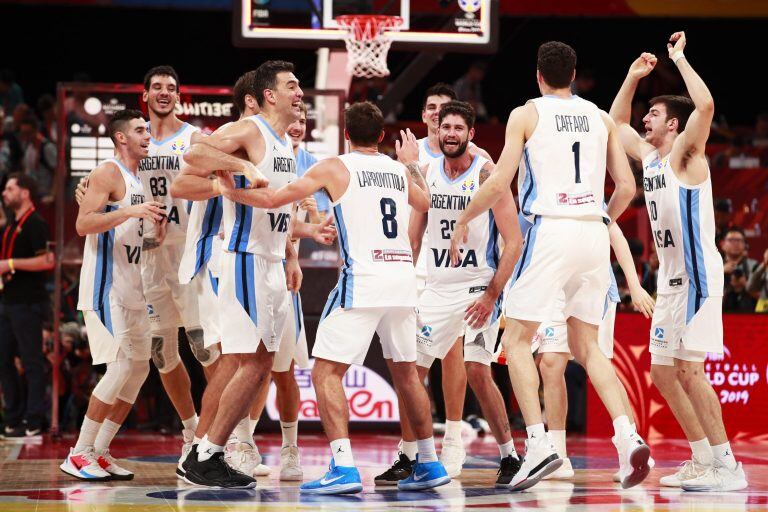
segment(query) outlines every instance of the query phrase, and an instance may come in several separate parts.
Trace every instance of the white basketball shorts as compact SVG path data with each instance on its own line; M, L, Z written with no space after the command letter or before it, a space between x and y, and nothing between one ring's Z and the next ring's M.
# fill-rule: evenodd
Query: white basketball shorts
M146 310L142 309L127 309L111 301L101 310L88 310L83 312L93 364L101 364L115 361L120 349L130 359L138 361L148 361L151 356L151 341L150 330Z
M141 262L142 283L148 308L151 332L160 332L180 327L191 328L200 327L199 310L196 287L190 284L179 284L178 269L184 250L184 244L163 244L153 249L142 251Z
M683 291L679 293L658 295L651 325L650 338L650 351L652 355L652 364L674 366L674 359L696 362L704 362L707 352L723 354L723 346L722 297L698 298L698 308L695 292Z

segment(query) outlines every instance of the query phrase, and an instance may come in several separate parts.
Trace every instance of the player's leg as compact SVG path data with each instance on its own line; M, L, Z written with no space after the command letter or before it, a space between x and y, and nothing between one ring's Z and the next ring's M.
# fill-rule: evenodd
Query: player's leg
M570 352L542 352L542 345L539 366L542 381L544 402L548 428L548 436L555 448L559 457L563 459L563 465L556 471L543 478L548 479L565 479L573 477L574 473L569 459L567 455L566 439L567 391L565 379L565 370L570 358ZM559 325L557 331L565 335L565 325ZM567 351L567 341L563 335L561 340L565 342L565 348ZM552 328L552 324L546 326Z
M298 418L300 403L300 391L295 378L293 360L287 371L273 372L273 377L277 390L277 403L279 412L282 438L280 479L284 481L302 481L304 472L301 468L298 444L298 431L299 425Z
M441 361L442 369L442 386L446 415L445 431L440 454L440 459L451 478L459 476L462 467L466 459L466 452L462 438L462 421L467 385L467 372L465 367L464 356L463 338L459 337L453 343L451 348Z

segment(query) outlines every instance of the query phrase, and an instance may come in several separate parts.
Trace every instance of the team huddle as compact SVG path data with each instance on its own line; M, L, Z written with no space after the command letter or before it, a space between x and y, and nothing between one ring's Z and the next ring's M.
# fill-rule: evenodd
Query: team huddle
M613 328L618 292L610 263L610 246L626 276L635 308L653 318L650 336L651 375L691 445L692 457L659 483L689 491L732 491L747 487L746 475L731 451L717 398L703 370L706 352L722 353L723 264L716 250L711 183L704 150L714 109L711 93L684 56L685 34L672 34L667 51L683 77L690 97L662 96L652 99L643 137L628 124L637 82L653 71L657 57L647 52L634 61L609 113L571 93L577 54L567 45L553 41L539 46L537 68L540 96L513 110L507 123L504 149L497 163L473 142L476 113L444 83L428 88L421 113L429 135L419 140L408 130L400 132L395 159L378 152L385 133L382 112L370 102L352 104L343 115L349 153L317 162L299 146L304 135L307 111L292 63L271 60L239 78L232 92L241 117L206 136L174 115L180 81L172 67L152 67L143 81L150 122L134 109L117 112L108 124L116 156L100 164L78 188L77 233L86 237L78 308L83 311L94 364L106 363L107 371L94 389L78 439L60 468L81 480L130 480L135 476L110 455L109 446L130 411L153 361L183 425L183 447L175 474L192 485L231 488L255 488L255 477L270 475L252 439L271 379L275 381L282 436L279 479L303 481L298 445L299 392L293 366L308 367L308 349L303 327L297 243L301 237L339 246L342 269L322 313L313 348L312 381L332 456L327 474L299 486L303 494L343 494L363 491L348 432L349 411L341 380L351 364L361 364L376 333L399 400L402 437L396 462L373 481L403 490L430 489L460 476L466 455L460 432L465 385L472 387L500 451L497 487L520 492L547 478L566 479L575 476L566 448L566 364L573 358L584 367L612 419L619 462L614 478L624 489L642 483L654 465L650 449L638 433L627 393L613 368ZM640 286L626 239L615 223L635 195L635 183L627 157L642 162L645 197L660 264L657 303ZM527 431L524 455L516 452L503 398L490 372L502 349ZM447 423L441 453L437 454L424 378L436 359L443 365ZM177 352L180 326L208 380L198 417L192 400L189 376ZM318 193L330 202L330 215L318 217L313 197ZM539 395L541 372L548 429L544 425ZM615 185L610 198L604 198L606 169ZM497 344L502 316L506 327ZM512 188L517 171L517 204Z

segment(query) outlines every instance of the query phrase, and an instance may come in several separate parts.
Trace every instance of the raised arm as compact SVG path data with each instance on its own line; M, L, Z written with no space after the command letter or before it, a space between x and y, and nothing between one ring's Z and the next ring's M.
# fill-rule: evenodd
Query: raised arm
M396 153L399 161L405 165L408 170L407 175L409 186L409 195L408 200L410 205L417 211L423 213L428 212L430 201L430 196L429 189L424 179L423 174L427 170L420 167L418 161L418 142L414 134L408 129L400 131L401 136L400 140L396 140L395 145Z
M617 127L617 132L621 143L628 156L636 160L641 160L652 151L653 147L642 138L629 123L631 119L632 103L639 81L653 70L657 62L657 58L652 54L646 52L636 59L630 67L627 75L617 95L612 104L609 112Z
M638 277L630 249L626 239L617 223L612 223L609 227L609 232L610 242L619 264L625 276L630 292L633 304L636 310L640 312L647 318L652 317L655 304L653 298L643 289Z
M623 149L618 136L616 126L611 117L601 111L603 120L608 130L607 161L607 169L615 184L615 189L608 203L607 213L613 223L622 214L629 205L635 195L636 187L634 177Z

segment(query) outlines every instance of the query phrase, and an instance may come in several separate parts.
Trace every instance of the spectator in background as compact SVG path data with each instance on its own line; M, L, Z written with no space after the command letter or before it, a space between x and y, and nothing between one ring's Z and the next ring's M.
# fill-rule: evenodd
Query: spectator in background
M3 109L7 113L13 112L16 106L24 102L23 92L21 87L16 81L15 73L9 69L2 69L0 72L0 109Z
M763 252L763 260L754 270L748 280L747 287L747 291L755 297L757 297L758 302L755 311L759 313L768 313L768 248Z
M730 291L730 276L736 269L740 269L745 279L745 287L747 281L757 266L757 261L748 257L748 246L744 231L738 227L731 227L726 232L721 244L724 257L725 291Z
M486 107L483 102L482 86L482 82L485 76L487 65L483 62L477 61L472 63L467 71L464 75L454 82L453 87L456 93L457 99L471 104L475 110L477 120L484 121L488 121L488 112Z
M300 118L287 127L287 133L291 139L294 153L296 157L297 167L297 174L299 178L313 165L317 162L317 159L305 149L301 148L301 144L304 140L306 134L307 122L307 105L302 102L300 107L301 111ZM330 203L328 198L324 191L318 191L311 197L305 198L299 205L301 209L307 212L310 223L320 223L325 217L330 209Z
M35 210L33 202L36 187L33 179L28 176L16 173L9 176L2 194L4 205L9 211L8 222L3 232L0 250L0 275L4 284L0 306L0 379L4 397L5 437L27 437L41 435L45 413L45 399L46 385L42 335L44 323L50 312L49 298L46 289L46 273L54 267L53 255L48 249L49 231L45 221ZM22 381L14 363L16 355L21 359L27 391L26 404L22 399Z
M53 178L56 170L57 150L55 145L40 132L39 122L33 114L29 114L19 122L18 129L22 152L21 171L35 180L38 188L38 192L41 196L41 203L50 204L53 199Z
M734 136L729 145L724 151L716 155L713 159L713 163L714 167L726 167L732 169L757 168L760 166L760 157L752 151L746 144L744 137L740 135Z
M56 102L53 96L49 94L44 94L37 100L37 109L41 119L42 119L41 130L40 130L44 137L56 145L58 136L57 125L57 115Z
M723 254L722 245L722 241L727 230L733 227L732 218L732 203L730 199L724 198L719 198L714 200L714 210L716 234L715 235L715 240L719 251Z
M754 134L751 142L753 146L761 148L768 148L768 112L762 112L757 116L755 126Z
M747 283L747 278L741 268L736 268L730 273L729 286L729 291L724 295L723 302L723 312L734 313L754 313L757 301L746 291Z

